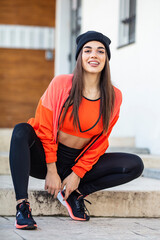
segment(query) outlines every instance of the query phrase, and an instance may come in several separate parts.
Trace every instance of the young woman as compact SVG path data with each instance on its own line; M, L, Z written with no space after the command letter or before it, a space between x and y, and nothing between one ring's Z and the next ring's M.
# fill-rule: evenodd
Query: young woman
M31 214L30 205L28 201L28 183L29 175L41 179L45 179L45 190L56 197L67 207L70 217L74 220L78 220L85 221L89 220L89 215L85 212L84 197L94 192L126 183L140 176L143 170L143 164L141 159L136 155L124 153L104 153L109 146L108 138L114 125L118 120L122 98L121 91L111 84L109 62L111 56L109 46L111 42L109 38L98 32L90 31L80 35L77 39L77 48L76 57L77 63L73 74L67 75L61 75L54 78L40 100L36 112L35 118L30 119L27 123L22 123L15 126L12 137L10 152L10 165L17 202L16 228L23 229L35 229L37 226Z

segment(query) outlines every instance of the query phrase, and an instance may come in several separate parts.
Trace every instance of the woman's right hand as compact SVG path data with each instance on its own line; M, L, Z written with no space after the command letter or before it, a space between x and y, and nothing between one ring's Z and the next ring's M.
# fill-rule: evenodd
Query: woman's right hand
M57 172L56 166L55 163L49 163L51 164L47 164L47 173L45 181L45 190L47 190L52 196L53 194L55 199L56 198L58 193L61 189L62 185L61 180Z

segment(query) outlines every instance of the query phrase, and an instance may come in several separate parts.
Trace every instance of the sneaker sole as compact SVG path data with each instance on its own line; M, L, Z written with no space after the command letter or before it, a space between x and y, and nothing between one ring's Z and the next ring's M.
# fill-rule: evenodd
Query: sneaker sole
M61 203L62 205L66 207L71 218L72 219L76 221L88 221L88 220L80 218L74 216L72 210L70 206L66 200L64 202L63 198L64 199L62 194L60 191L57 196L57 198Z
M15 225L16 229L25 230L33 230L37 229L37 225L36 224L32 225L19 225L18 226L17 221L15 221Z

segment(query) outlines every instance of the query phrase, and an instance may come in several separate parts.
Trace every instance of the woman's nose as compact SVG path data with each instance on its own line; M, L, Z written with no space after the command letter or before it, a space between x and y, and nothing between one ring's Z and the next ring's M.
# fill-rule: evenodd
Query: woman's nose
M96 51L92 51L90 56L94 58L95 57L97 57Z

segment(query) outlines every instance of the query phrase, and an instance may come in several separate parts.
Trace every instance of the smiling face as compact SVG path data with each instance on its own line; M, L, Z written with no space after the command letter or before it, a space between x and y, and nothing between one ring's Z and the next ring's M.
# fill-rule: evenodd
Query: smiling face
M103 69L105 65L106 55L106 51L105 47L101 42L95 41L89 41L91 42L87 42L83 47L82 52L82 66L84 71L88 73L93 73L97 74L101 72Z

